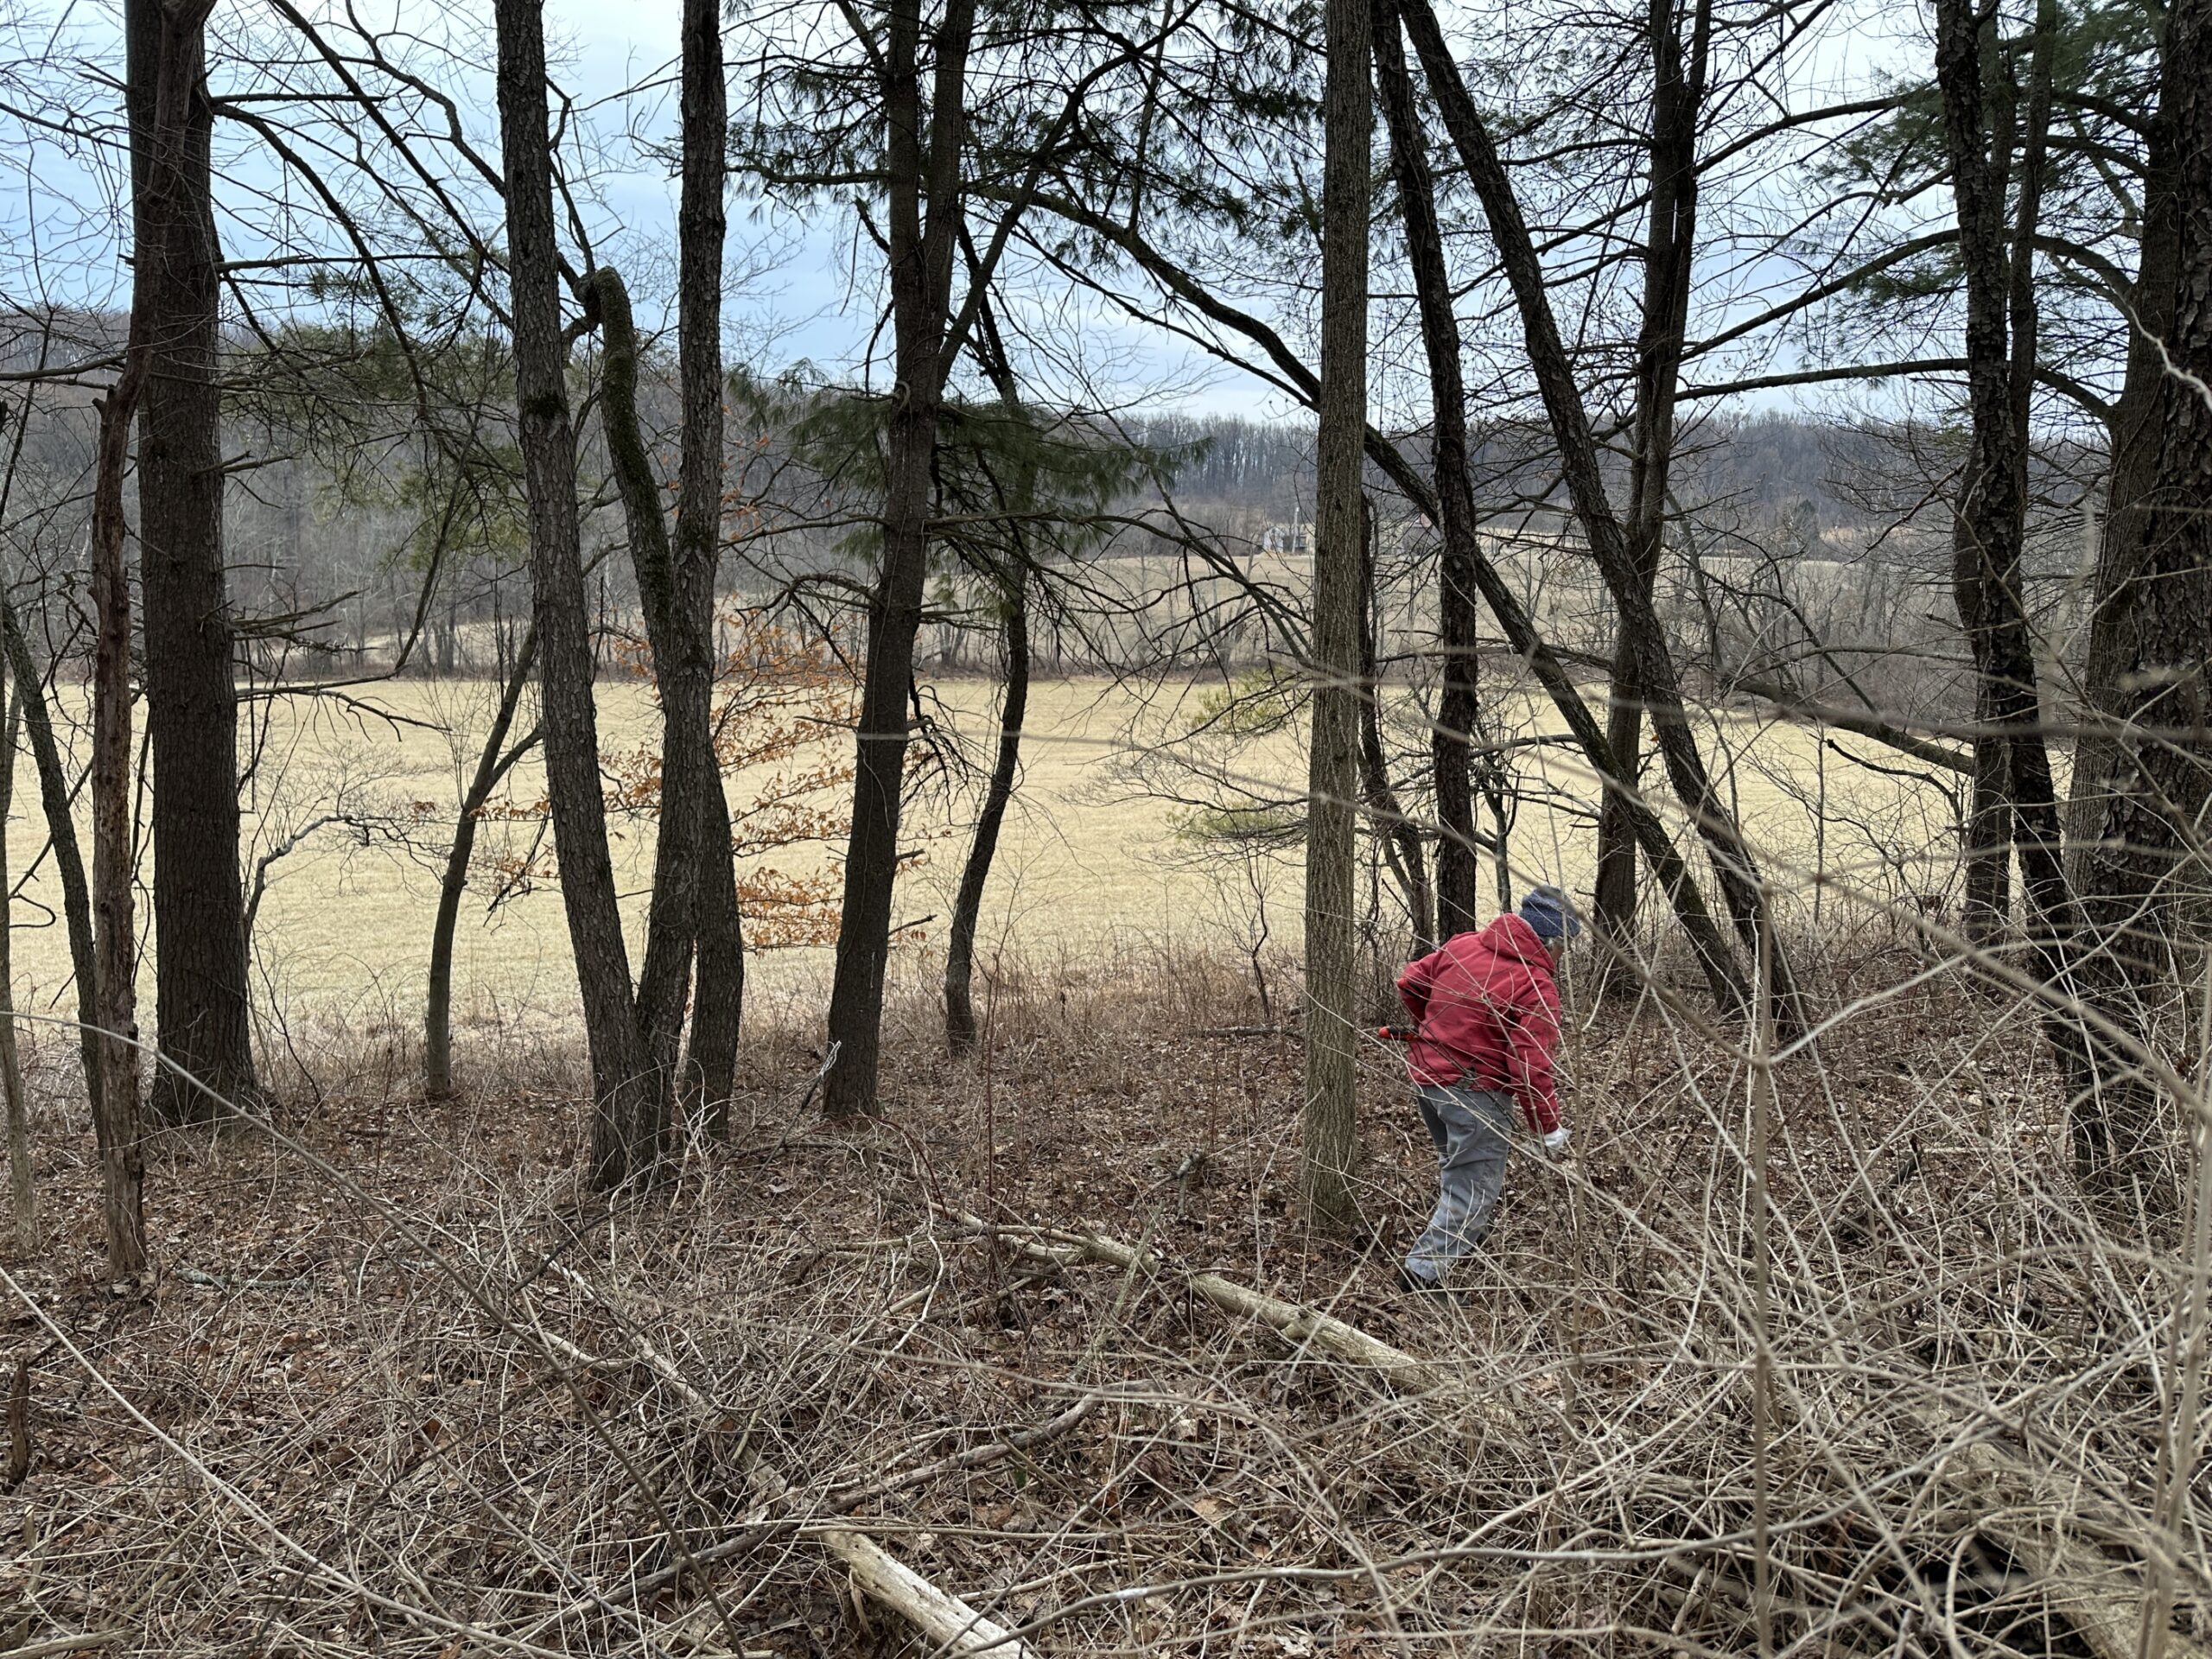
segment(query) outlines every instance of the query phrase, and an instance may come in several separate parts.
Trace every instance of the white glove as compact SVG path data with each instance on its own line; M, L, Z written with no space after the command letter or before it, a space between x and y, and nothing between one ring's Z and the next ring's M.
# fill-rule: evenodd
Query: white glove
M1543 1135L1542 1143L1547 1154L1556 1154L1564 1151L1569 1144L1570 1137L1569 1131L1564 1125Z

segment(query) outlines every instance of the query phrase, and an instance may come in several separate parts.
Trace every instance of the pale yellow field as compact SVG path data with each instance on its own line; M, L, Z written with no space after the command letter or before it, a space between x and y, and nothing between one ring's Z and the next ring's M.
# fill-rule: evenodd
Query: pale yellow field
M343 810L383 823L416 818L411 843L327 825L270 867L253 940L257 999L264 1010L319 1010L411 1022L419 1017L435 889L455 802L490 711L489 686L410 682L367 688L353 704L295 698L264 706L248 737L259 758L249 791L247 880L269 849L321 815ZM1264 919L1271 943L1296 943L1300 880L1294 856L1253 863L1204 849L1177 830L1183 811L1137 793L1128 765L1187 724L1213 683L1191 683L1147 698L1098 681L1040 684L1031 700L1026 772L990 889L978 956L1079 957L1120 938L1244 946ZM1800 728L1730 719L1708 733L1751 832L1774 867L1808 891L1812 869L1891 899L1944 885L1955 855L1951 804L1936 786L1854 767ZM558 893L543 887L485 913L497 876L491 859L528 849L529 825L487 825L458 935L455 1000L458 1017L485 1019L564 1012L575 991ZM1517 880L1551 879L1586 890L1593 858L1592 790L1579 761L1553 747L1522 749L1526 802L1510 840ZM938 947L965 848L973 792L938 791L912 817L907 843L927 852L902 880L897 916L924 918L924 960ZM68 965L50 858L20 888L12 912L17 993L44 1007L64 993ZM1223 771L1279 794L1301 790L1305 756L1294 732L1207 752ZM610 750L649 741L658 718L643 690L617 684L601 693L602 746ZM981 761L988 762L996 688L971 680L943 690L944 714ZM826 951L796 948L756 959L755 985L804 999L822 982ZM44 842L29 753L21 756L7 837L14 880ZM618 823L617 863L634 933L643 925L651 828ZM833 849L810 846L775 860L786 871L828 868ZM1535 710L1513 703L1499 721L1510 734L1535 735ZM532 801L542 787L534 765L512 777L510 796ZM1815 829L1824 768L1827 823ZM1896 759L1847 738L1852 751Z

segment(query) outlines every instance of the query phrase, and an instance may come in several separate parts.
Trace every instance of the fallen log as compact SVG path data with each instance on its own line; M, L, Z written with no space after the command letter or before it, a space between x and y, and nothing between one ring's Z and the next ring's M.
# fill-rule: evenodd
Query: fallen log
M2097 1659L2141 1659L2139 1650L2144 1603L2140 1582L2096 1552L2069 1541L2056 1527L2046 1532L2034 1525L2033 1515L2050 1509L2047 1480L2024 1459L1986 1441L1964 1445L1943 1461L1942 1473L1977 1497L1995 1485L2000 1500L1977 1507L1975 1524L1986 1537L2002 1546L2040 1579L2050 1607L2075 1628ZM1467 1400L1488 1424L1504 1433L1524 1433L1525 1427L1496 1398L1476 1395L1462 1373L1408 1354L1328 1313L1251 1290L1212 1272L1177 1274L1188 1289L1227 1312L1264 1322L1297 1341L1354 1363L1372 1366L1401 1389ZM971 1232L1005 1241L1033 1259L1071 1265L1086 1261L1161 1274L1176 1272L1158 1256L1092 1232L1053 1232L1057 1245L960 1211L957 1219ZM2177 1633L2166 1637L2166 1653L2190 1659L2212 1659L2212 1650ZM2004 1495L2032 1498L2027 1505L2003 1501Z
M992 1659L1039 1659L1037 1650L957 1597L942 1590L894 1558L864 1534L837 1529L822 1534L822 1541L830 1554L847 1566L859 1591L895 1612L931 1638L935 1651L961 1659L988 1655Z
M1974 1525L1984 1535L2002 1545L2038 1582L2052 1611L2067 1619L2098 1659L2142 1659L2145 1600L2144 1587L2128 1571L2091 1548L2069 1540L2055 1520L2059 1511L2048 1482L2029 1465L1986 1441L1962 1446L1946 1460L1946 1471L1955 1483L1963 1475L1993 1501L1975 1507ZM2171 1659L2212 1659L2205 1646L2177 1632L2164 1635L2164 1650ZM2047 1531L2035 1525L2035 1515L2050 1513L2055 1522ZM2147 1651L2158 1653L2157 1632Z
M1258 1292L1210 1270L1179 1270L1154 1251L1138 1249L1097 1233L1057 1234L1067 1242L1051 1245L962 1211L957 1219L971 1231L1007 1240L1031 1259L1068 1266L1086 1261L1174 1278L1195 1294L1230 1313L1266 1324L1299 1344L1377 1371L1395 1387L1406 1392L1441 1395L1467 1405L1494 1432L1525 1435L1526 1425L1504 1401L1477 1389L1471 1377L1459 1368L1440 1365L1387 1344L1332 1314Z
M811 1516L797 1514L755 1522L721 1541L691 1551L683 1562L623 1586L608 1599L625 1604L644 1601L673 1585L695 1570L745 1554L769 1541L800 1530L814 1519L848 1514L901 1491L956 1472L972 1473L1065 1433L1090 1416L1106 1396L1090 1392L1051 1420L963 1450L894 1477L849 1485L829 1493Z
M7 1659L48 1659L48 1656L83 1652L116 1644L136 1638L138 1633L130 1630L118 1629L69 1636L6 1649Z

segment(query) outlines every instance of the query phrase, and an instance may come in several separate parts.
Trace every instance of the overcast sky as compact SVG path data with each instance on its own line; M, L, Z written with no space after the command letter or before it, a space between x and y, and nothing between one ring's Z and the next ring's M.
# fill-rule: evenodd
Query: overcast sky
M855 373L881 312L880 283L865 264L855 291L843 215L825 214L814 225L753 198L733 197L726 308L733 358L771 373L804 359L834 378ZM116 152L21 126L0 157L0 295L26 303L43 298L116 308L128 302ZM672 138L680 0L546 0L554 73L607 136L619 138L626 122L648 137ZM1274 416L1290 412L1277 396L1116 315L1076 302L1055 321L1076 324L1085 374L1104 375L1116 399ZM114 45L121 0L0 0L0 32L10 49L0 61L0 114L35 78L52 85L57 63L71 61L70 118L119 118L111 79L120 69ZM622 228L594 251L626 265L645 321L655 321L671 283L676 182L625 141L600 148L618 170L594 174L607 225ZM256 137L232 127L222 190L245 210L226 233L226 252L250 259L268 250L249 247L255 216L273 200L302 194ZM1916 11L1876 10L1842 34L1856 58L1906 56L1919 48ZM370 17L397 16L433 34L440 20L482 18L482 0L357 0ZM497 145L487 75L472 70L480 143ZM1864 77L1864 60L1835 66L1840 80ZM266 16L246 4L225 10L232 19ZM338 7L338 0L303 0L309 11ZM236 61L218 71L219 82L241 75ZM1794 394L1760 400L1778 406L1802 401ZM271 290L292 276L268 276Z
M774 372L802 358L833 372L851 372L877 321L880 295L850 289L849 248L836 232L810 227L753 201L733 200L729 227L731 285L727 296L734 348L758 367ZM549 49L565 62L561 77L582 99L612 100L663 71L672 77L679 46L680 0L548 0ZM1157 381L1174 404L1192 409L1276 416L1288 412L1282 400L1259 386L1135 331L1122 319L1094 315L1090 321L1099 338L1098 360L1114 362L1126 393ZM652 170L607 181L607 202L633 234L672 247L677 187L664 174ZM671 91L658 105L641 105L653 130L673 135L676 115Z

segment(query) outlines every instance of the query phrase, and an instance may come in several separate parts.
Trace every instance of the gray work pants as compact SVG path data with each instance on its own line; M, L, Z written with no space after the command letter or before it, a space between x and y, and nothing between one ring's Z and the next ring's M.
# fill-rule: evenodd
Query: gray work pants
M1432 1217L1404 1262L1408 1274L1425 1283L1438 1284L1453 1262L1478 1246L1486 1232L1505 1177L1513 1116L1512 1102L1503 1095L1465 1087L1425 1084L1418 1087L1417 1102L1438 1153L1440 1192Z

